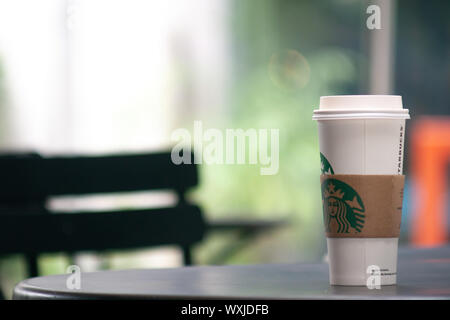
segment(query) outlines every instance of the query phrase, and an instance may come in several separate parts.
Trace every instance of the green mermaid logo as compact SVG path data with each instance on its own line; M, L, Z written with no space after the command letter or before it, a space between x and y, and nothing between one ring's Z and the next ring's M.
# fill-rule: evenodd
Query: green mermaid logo
M324 174L334 174L334 171L331 165L326 157L321 153L320 152L321 168L321 173Z
M365 208L361 198L351 186L339 180L331 178L328 178L323 181L321 186L325 227L327 232L348 233L351 231L359 233L363 229L365 218Z

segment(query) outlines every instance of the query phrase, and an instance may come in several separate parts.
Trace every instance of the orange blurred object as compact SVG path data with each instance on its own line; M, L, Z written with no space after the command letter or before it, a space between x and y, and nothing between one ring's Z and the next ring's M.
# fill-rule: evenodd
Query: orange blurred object
M413 245L423 247L428 247L441 245L446 243L448 239L447 230L446 203L446 197L448 185L447 178L448 165L450 161L450 117L426 117L416 121L412 129L411 138L411 175L414 185L414 200L411 233L411 241Z

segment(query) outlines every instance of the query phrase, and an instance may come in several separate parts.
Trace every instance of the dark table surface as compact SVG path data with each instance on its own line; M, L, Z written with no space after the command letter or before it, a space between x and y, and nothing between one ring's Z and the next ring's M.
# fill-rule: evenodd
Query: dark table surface
M196 299L307 299L450 299L450 246L430 249L399 248L398 284L370 290L365 287L330 286L328 282L328 264L276 264L233 266L202 266L165 269L142 269L81 273L81 289L66 289L66 282L68 275L54 275L24 280L15 287L14 299L167 299Z

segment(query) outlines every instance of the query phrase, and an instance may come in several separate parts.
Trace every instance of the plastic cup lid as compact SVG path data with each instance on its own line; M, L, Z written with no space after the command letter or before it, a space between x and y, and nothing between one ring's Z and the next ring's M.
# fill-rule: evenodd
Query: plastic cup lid
M410 119L408 109L403 109L402 101L402 97L397 95L343 95L339 96L324 96L320 98L319 110L314 110L313 120L327 120L350 119Z

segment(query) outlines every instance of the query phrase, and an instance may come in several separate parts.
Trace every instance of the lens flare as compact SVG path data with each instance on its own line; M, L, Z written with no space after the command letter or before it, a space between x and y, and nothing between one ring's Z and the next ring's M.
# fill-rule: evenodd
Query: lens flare
M304 88L310 80L310 67L305 57L296 50L285 50L283 51L272 55L270 59L268 70L271 81L279 88L292 90Z

